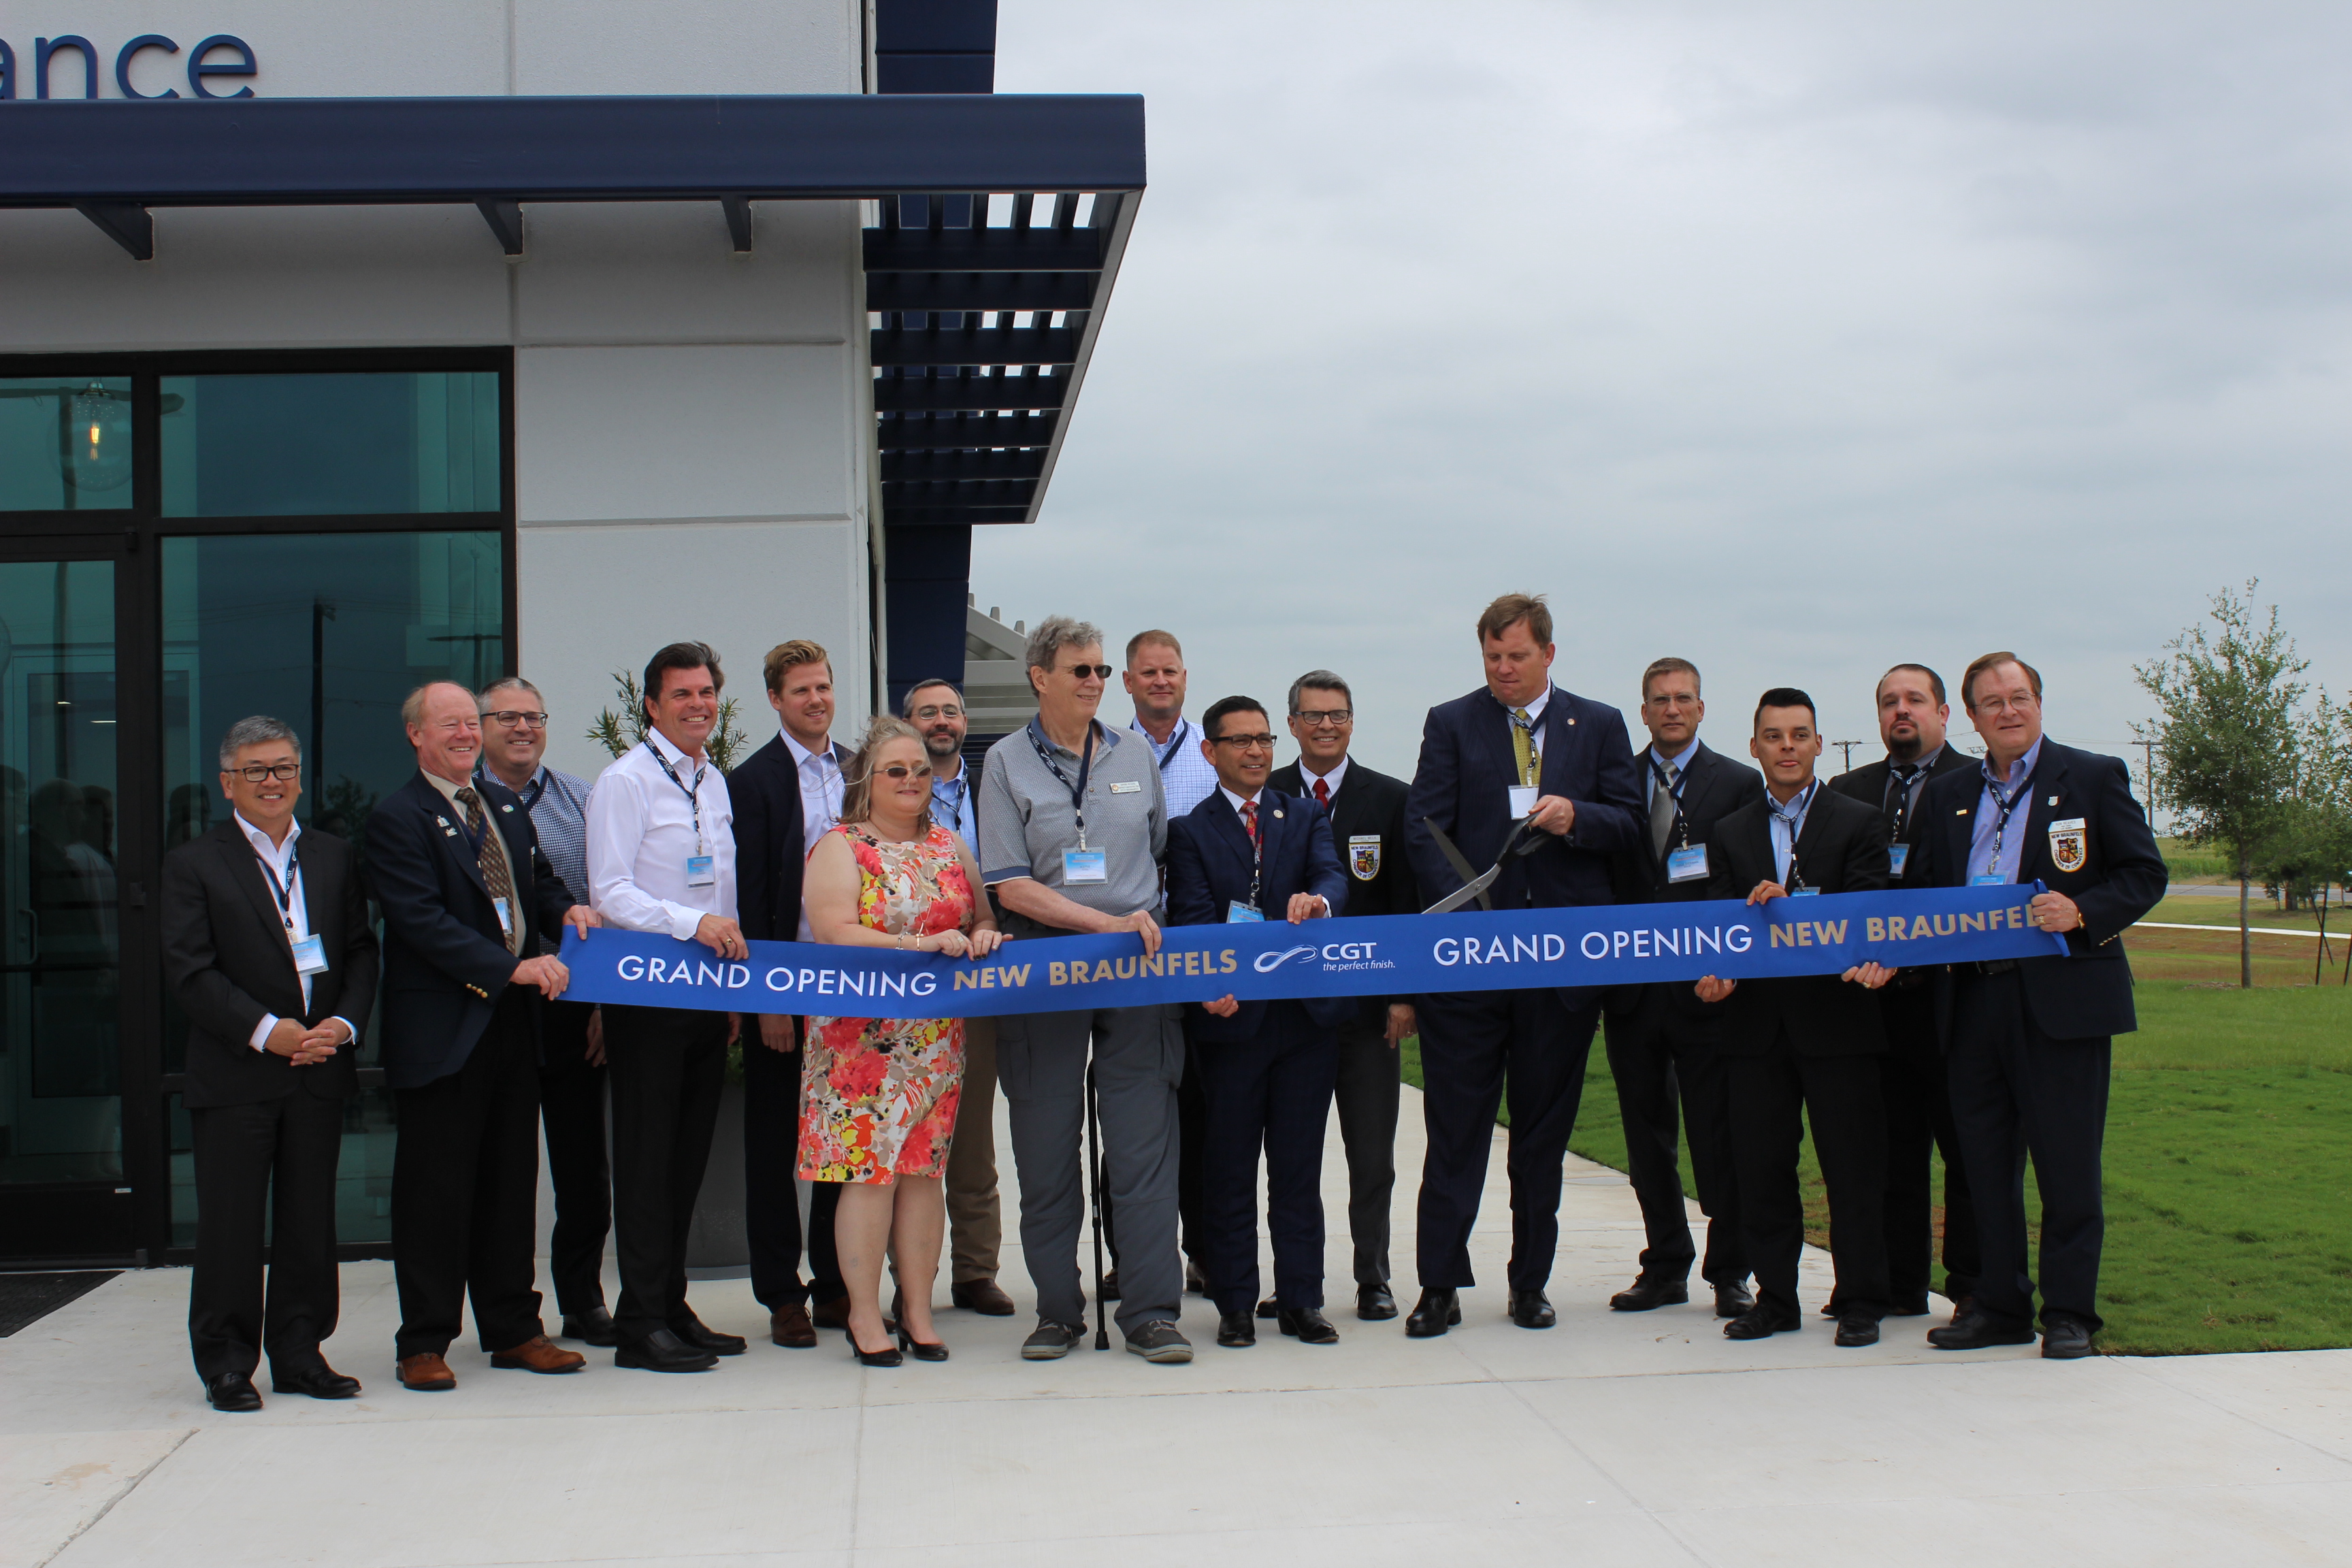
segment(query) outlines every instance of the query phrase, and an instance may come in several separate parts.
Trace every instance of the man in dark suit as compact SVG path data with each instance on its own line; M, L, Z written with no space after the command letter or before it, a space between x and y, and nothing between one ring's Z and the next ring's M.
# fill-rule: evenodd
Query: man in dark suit
M748 940L805 941L803 883L806 858L817 837L838 819L844 768L853 753L828 738L835 705L828 658L820 646L799 638L770 649L763 665L768 700L781 719L780 733L727 777L734 817L740 925ZM834 1231L839 1184L814 1182L805 1243L812 1278L804 1283L799 1267L803 1239L795 1170L801 1096L800 1018L782 1014L757 1016L758 1044L744 1051L744 1163L747 1229L754 1297L770 1310L772 1343L809 1349L818 1342L810 1304L827 1327L845 1327L848 1292L840 1274Z
M556 998L569 983L566 966L541 950L540 937L568 921L583 934L600 920L573 900L540 849L530 815L501 784L475 777L483 729L475 696L455 683L435 682L414 690L401 710L419 771L375 806L367 825L368 879L385 923L382 1058L400 1117L391 1202L395 1276L403 1320L395 1336L399 1380L410 1390L439 1393L456 1387L445 1357L468 1298L479 1342L494 1366L551 1373L577 1371L585 1360L546 1338L534 1279L541 1038L538 994Z
M1686 983L1615 987L1606 1000L1605 1042L1627 1143L1629 1173L1644 1218L1646 1239L1634 1282L1611 1298L1612 1310L1635 1312L1689 1301L1687 1274L1696 1260L1677 1155L1679 1125L1686 1121L1694 1184L1709 1224L1701 1275L1713 1288L1717 1317L1736 1319L1751 1305L1728 1123L1727 1078L1719 1047L1722 1009L1700 1002ZM1648 798L1647 831L1637 844L1613 857L1612 870L1620 903L1690 902L1710 897L1710 840L1721 817L1762 797L1764 782L1754 769L1718 755L1696 738L1705 710L1699 672L1689 661L1670 658L1654 661L1643 674L1641 718L1653 742L1640 761Z
M2047 742L2042 733L2042 679L2006 650L1973 661L1962 679L1963 702L1988 750L1980 769L1931 782L1919 807L1924 831L1906 881L1923 887L2042 882L2027 915L2035 927L2066 935L2067 954L1955 965L1937 991L1948 1048L1948 1073L1958 1140L1977 1215L1982 1267L1971 1310L1927 1337L1946 1350L2032 1342L2034 1313L2022 1176L2030 1153L2042 1201L2040 1265L2043 1356L2061 1360L2088 1355L2102 1322L2095 1303L2104 1235L2101 1160L2114 1035L2136 1029L2131 973L2118 937L2161 900L2167 869L2122 761Z
M1356 1011L1352 997L1241 1002L1230 994L1186 1008L1186 1023L1203 1102L1201 1163L1202 1262L1220 1316L1217 1342L1231 1349L1255 1344L1259 1279L1255 1189L1260 1148L1267 1168L1267 1227L1275 1257L1276 1317L1282 1332L1313 1344L1337 1343L1338 1334L1323 1313L1322 1144L1338 1070L1337 1024ZM1174 925L1328 918L1346 890L1327 814L1316 803L1265 789L1275 742L1266 712L1251 699L1235 696L1213 703L1202 719L1202 752L1214 767L1218 786L1189 813L1170 824L1166 865L1169 923Z
M1899 971L1879 995L1889 1047L1880 1062L1887 1126L1887 1180L1884 1208L1893 1316L1922 1315L1927 1311L1935 1246L1929 1153L1940 1149L1945 1165L1943 1250L1945 1295L1955 1303L1954 1321L1962 1315L1979 1274L1976 1219L1956 1142L1931 986L1939 970L1930 967ZM1974 761L1946 743L1948 709L1941 676L1921 664L1895 666L1882 678L1875 698L1886 758L1831 780L1830 788L1881 810L1887 819L1893 879L1899 885L1927 819L1916 808L1928 781L1954 772L1974 772Z
M1417 913L1422 907L1404 847L1405 784L1349 757L1354 721L1351 690L1341 676L1317 669L1293 682L1287 700L1289 730L1300 747L1300 760L1268 775L1267 788L1311 799L1328 812L1334 843L1348 878L1342 917ZM1383 1321L1398 1315L1390 1283L1391 1209L1395 1178L1394 1143L1400 1104L1400 1043L1417 1027L1411 997L1361 997L1338 1026L1339 1067L1334 1099L1349 1169L1349 1215L1359 1319Z
M1839 1314L1835 1344L1856 1347L1877 1342L1889 1291L1881 1208L1885 1174L1884 1118L1877 1062L1885 1042L1876 991L1892 972L1870 963L1843 973L1730 981L1709 975L1693 988L1702 1002L1726 1003L1722 1047L1727 1058L1730 1121L1745 1244L1759 1285L1757 1304L1725 1325L1726 1337L1748 1341L1802 1327L1797 1288L1805 1226L1798 1178L1799 1147L1808 1122L1828 1191ZM1711 846L1711 898L1782 902L1777 919L1807 895L1884 890L1890 883L1885 820L1875 809L1822 787L1814 768L1822 747L1811 699L1801 690L1778 687L1759 700L1750 750L1763 768L1767 794L1719 821Z
M219 747L220 789L232 806L231 820L174 848L163 861L161 913L164 982L190 1021L184 1099L192 1124L198 1226L188 1314L193 1357L213 1407L231 1412L261 1408L251 1378L266 1348L275 1391L326 1398L355 1397L362 1384L328 1366L320 1347L334 1331L339 1311L334 1200L345 1101L356 1092L357 1023L366 1020L378 980L378 950L350 847L316 828L306 835L293 816L300 792L299 740L284 722L257 715L231 726ZM270 1215L266 1304L263 1265L266 1207Z
M1440 900L1466 883L1446 844L1473 874L1495 863L1521 819L1539 836L1535 851L1507 865L1485 895L1496 909L1594 905L1613 902L1608 858L1639 842L1642 795L1624 723L1618 710L1551 686L1551 616L1541 597L1509 594L1489 605L1477 622L1487 681L1482 689L1431 710L1407 806L1407 847L1423 897ZM1406 1325L1415 1338L1441 1334L1460 1317L1457 1290L1474 1283L1468 1252L1498 1105L1507 1079L1511 1121L1508 1159L1513 1224L1508 1314L1522 1328L1549 1328L1557 1320L1544 1291L1556 1251L1564 1151L1574 1121L1600 997L1587 988L1426 994L1419 1005L1428 1149L1417 1209L1417 1261L1423 1294Z

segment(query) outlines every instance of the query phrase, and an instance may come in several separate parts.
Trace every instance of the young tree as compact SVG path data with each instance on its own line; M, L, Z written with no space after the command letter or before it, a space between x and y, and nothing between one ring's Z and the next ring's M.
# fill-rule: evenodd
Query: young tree
M2252 987L2248 890L2264 842L2282 826L2285 803L2294 792L2306 739L2299 709L2307 688L2298 678L2307 668L2271 606L2258 624L2253 601L2257 583L2250 579L2242 596L2225 588L2212 598L2209 619L2218 630L2194 625L2167 644L2168 657L2135 668L2137 681L2158 703L2158 718L2137 731L2157 743L2157 802L2176 814L2186 839L2194 845L2221 845L2229 850L2240 881L2241 984Z

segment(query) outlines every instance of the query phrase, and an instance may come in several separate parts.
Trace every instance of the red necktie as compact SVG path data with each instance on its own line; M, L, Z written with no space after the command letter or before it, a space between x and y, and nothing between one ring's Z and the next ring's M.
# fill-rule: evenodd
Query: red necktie
M1326 779L1318 777L1315 782L1313 793L1318 804L1328 809L1330 799L1330 792Z
M1257 810L1256 804L1253 801L1242 804L1241 811L1244 826L1254 846L1258 840Z

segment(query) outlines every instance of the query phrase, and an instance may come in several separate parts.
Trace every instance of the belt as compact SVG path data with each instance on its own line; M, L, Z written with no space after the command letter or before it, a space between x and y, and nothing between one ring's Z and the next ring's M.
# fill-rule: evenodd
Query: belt
M1890 987L1897 989L1908 989L1930 984L1934 976L1934 969L1908 968L1898 972L1889 983Z
M1979 976L1990 976L2011 972L2020 968L2020 961L2013 959L2003 959L1992 961L1981 961L1956 965L1956 969L1964 973L1972 973Z

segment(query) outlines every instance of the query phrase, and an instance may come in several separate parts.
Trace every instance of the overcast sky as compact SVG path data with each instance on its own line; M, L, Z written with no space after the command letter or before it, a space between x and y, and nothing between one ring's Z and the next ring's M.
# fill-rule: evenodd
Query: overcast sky
M1559 683L1633 710L1643 665L1670 652L1702 667L1717 749L1742 752L1755 694L1772 683L1810 688L1831 739L1876 738L1869 694L1884 666L1923 659L1954 679L1976 653L2011 646L2042 668L2053 735L2119 752L2147 707L2129 675L2222 586L2258 574L2329 686L2352 687L2346 503L2352 321L2352 10L2341 5L1573 4L1001 0L1000 91L1141 91L1149 100L1150 187L1040 525L976 531L973 589L1010 620L1075 612L1123 637L1157 623L1185 639L1194 712L1234 689L1277 704L1292 675L1324 664L1356 684L1360 755L1409 775L1425 708L1479 684L1473 620L1496 592L1546 591L1559 618Z

